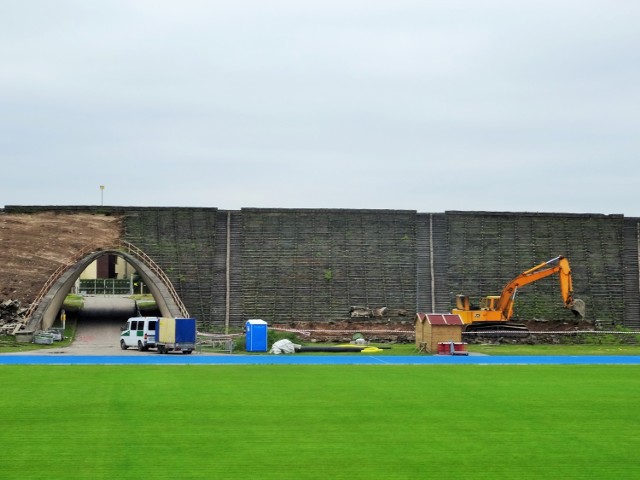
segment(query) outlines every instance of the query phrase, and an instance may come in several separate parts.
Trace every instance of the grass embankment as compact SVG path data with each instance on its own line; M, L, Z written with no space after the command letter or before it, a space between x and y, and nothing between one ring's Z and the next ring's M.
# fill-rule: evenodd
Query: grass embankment
M84 305L84 298L82 295L72 294L68 294L65 298L62 308L67 312L72 312L76 313L81 310Z
M151 294L136 294L138 295L133 295L127 298L135 300L138 308L140 312L143 316L147 315L152 316L157 313L158 309L157 304L155 300Z
M11 405L0 432L3 479L55 478L74 479L152 478L297 479L399 479L441 477L456 479L638 478L636 457L640 446L637 400L640 395L640 366L269 366L1 366L2 395Z

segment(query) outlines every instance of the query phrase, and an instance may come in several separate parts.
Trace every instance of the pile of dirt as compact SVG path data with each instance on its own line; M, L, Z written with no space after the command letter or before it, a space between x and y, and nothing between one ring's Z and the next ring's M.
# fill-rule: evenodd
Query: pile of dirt
M42 287L57 268L74 260L80 251L90 251L107 246L115 245L119 239L122 228L121 217L83 213L63 213L47 212L28 214L9 214L3 211L0 215L0 288L0 301L17 300L23 306L29 305L35 298Z
M596 326L591 322L580 320L571 321L561 320L532 320L528 321L518 322L525 325L532 332L567 332L574 331L593 330Z

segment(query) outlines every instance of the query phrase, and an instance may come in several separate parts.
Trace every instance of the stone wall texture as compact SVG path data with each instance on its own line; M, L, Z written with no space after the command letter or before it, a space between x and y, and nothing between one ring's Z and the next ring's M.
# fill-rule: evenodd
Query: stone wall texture
M248 319L261 318L269 322L317 321L322 322L349 319L352 308L373 309L385 307L384 317L413 319L416 312L447 312L454 306L455 294L466 293L474 300L484 295L498 294L509 280L537 264L560 255L568 257L572 268L575 296L586 302L587 319L640 329L639 253L640 219L620 215L544 213L480 212L420 213L412 210L262 209L221 210L214 208L129 207L11 207L4 208L4 213L35 213L52 210L122 216L123 238L145 251L166 273L191 314L207 328L242 327ZM553 276L520 289L516 302L515 317L521 319L571 320L572 314L562 307L557 277Z

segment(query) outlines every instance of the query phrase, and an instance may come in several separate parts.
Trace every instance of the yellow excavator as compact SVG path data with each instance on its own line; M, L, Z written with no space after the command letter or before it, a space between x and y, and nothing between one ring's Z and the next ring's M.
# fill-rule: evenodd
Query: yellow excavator
M456 295L456 308L452 310L453 314L459 315L465 325L465 331L506 330L527 331L526 326L510 322L513 312L514 303L517 291L521 287L552 275L558 273L560 281L560 288L564 306L569 309L579 318L585 318L585 302L573 297L573 293L571 271L568 260L564 256L559 256L540 264L522 273L507 284L500 295L492 295L481 298L479 306L471 306L468 295Z

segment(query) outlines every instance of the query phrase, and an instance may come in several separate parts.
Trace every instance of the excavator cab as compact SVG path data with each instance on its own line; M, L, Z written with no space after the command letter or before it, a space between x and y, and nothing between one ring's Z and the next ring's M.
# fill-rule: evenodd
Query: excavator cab
M463 311L478 310L490 311L494 311L498 310L498 302L501 296L492 295L480 298L480 305L471 305L468 295L458 294L456 297L456 308Z
M480 310L494 311L498 309L498 302L501 296L489 295L491 296L482 297L480 301Z

